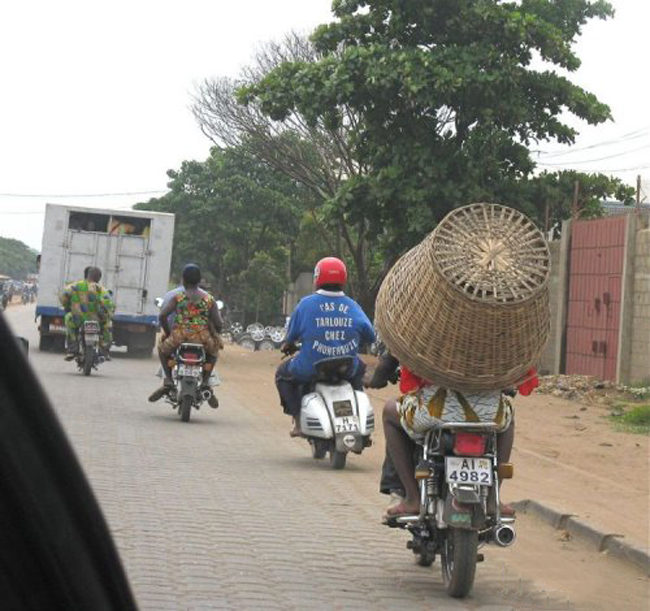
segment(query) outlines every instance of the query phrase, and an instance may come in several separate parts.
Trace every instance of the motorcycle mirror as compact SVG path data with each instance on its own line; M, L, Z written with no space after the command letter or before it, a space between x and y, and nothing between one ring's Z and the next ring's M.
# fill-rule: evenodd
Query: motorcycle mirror
M218 309L218 310L222 310L224 307L224 302L220 300L218 300L216 301L216 305Z
M155 302L156 307L161 308L163 303L163 298L159 297L158 297L154 299L154 304Z

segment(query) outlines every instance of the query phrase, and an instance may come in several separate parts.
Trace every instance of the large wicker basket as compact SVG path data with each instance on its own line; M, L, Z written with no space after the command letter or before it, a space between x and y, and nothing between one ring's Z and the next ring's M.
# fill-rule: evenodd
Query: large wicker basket
M494 204L473 204L451 211L424 241L401 257L389 272L380 289L376 305L376 324L383 340L393 355L417 375L448 388L470 391L503 389L519 381L539 358L549 334L550 320L548 289L550 254L544 237L530 219L514 209Z

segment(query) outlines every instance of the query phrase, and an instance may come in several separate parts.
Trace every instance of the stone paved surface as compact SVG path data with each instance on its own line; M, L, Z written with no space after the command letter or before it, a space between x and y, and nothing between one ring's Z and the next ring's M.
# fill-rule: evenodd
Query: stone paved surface
M259 406L259 388L237 384L226 373L220 393L222 408L193 412L190 424L183 424L167 404L148 404L146 397L157 384L155 360L134 360L119 356L86 379L58 355L40 353L34 347L31 356L81 460L108 519L141 608L154 611L220 609L414 609L503 611L513 609L567 609L562 597L538 591L532 584L508 576L507 551L496 550L479 568L473 596L465 601L451 600L444 592L437 563L431 570L415 566L412 554L405 549L406 535L379 525L382 502L376 493L376 472L365 465L364 456L351 459L345 471L334 473L326 462L312 461L305 443L287 436L287 422L277 419L277 405ZM25 321L14 315L15 325Z

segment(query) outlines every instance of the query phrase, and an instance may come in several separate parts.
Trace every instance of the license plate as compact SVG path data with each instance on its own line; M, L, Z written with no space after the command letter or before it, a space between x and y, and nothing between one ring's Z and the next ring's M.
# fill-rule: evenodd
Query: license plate
M200 366L186 365L182 364L178 366L178 375L183 376L191 376L198 377L202 374L202 369Z
M445 457L446 480L448 483L463 484L471 484L492 485L493 477L493 468L491 459L478 457Z
M333 401L333 408L335 417L339 418L344 417L350 417L354 415L353 410L352 402L349 400L344 400L340 401Z
M95 344L99 342L99 335L97 334L85 334L85 342L88 344Z
M66 331L65 326L61 325L56 325L50 324L48 328L49 332L54 333L65 333Z
M356 416L348 416L344 417L338 417L334 419L334 425L336 433L352 432L356 432L359 430L358 421Z

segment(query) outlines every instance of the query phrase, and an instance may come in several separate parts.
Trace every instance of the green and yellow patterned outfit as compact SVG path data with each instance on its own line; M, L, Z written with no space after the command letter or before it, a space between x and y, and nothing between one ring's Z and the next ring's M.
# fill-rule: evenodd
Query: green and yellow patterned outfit
M102 336L103 346L107 349L111 347L113 338L112 333L113 326L112 321L113 315L115 311L115 305L111 294L108 290L103 289L101 300L107 316L102 325L103 332Z
M97 283L85 280L81 280L67 286L61 294L60 301L66 313L64 318L67 334L67 342L68 348L74 350L78 349L79 330L86 320L97 320L102 327L111 319L103 299L103 295L107 291Z

